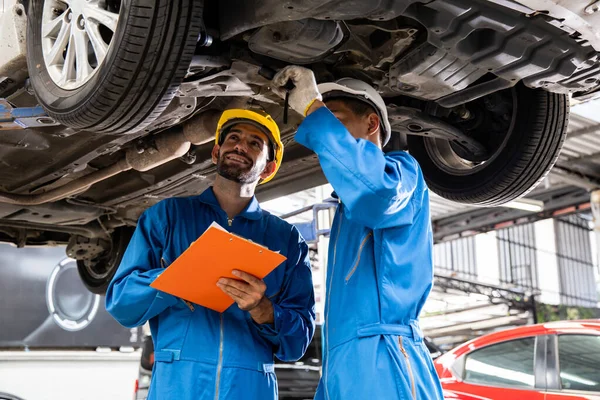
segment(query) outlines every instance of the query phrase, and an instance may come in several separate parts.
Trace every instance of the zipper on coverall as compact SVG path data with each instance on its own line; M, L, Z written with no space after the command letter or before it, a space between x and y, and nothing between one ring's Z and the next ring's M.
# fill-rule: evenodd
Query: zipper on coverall
M413 372L409 357L403 345L402 337L399 337L399 342L400 350L403 355L405 357L408 373L411 384L412 400L416 400L416 390Z

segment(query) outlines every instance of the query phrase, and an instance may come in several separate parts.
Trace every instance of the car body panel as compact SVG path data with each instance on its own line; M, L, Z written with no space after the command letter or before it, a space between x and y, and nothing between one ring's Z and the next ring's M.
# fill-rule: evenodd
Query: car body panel
M540 339L557 335L596 335L600 337L600 320L583 320L577 321L551 322L537 325L514 328L488 334L464 343L433 361L439 376L447 399L458 399L463 400L480 399L492 400L507 399L558 400L562 399L593 400L600 400L600 393L559 390L548 390L544 388L528 389L522 389L487 386L465 382L461 376L457 376L456 366L457 360L461 360L471 352L496 344L518 339L533 337ZM542 361L535 360L541 369L538 373L536 364L536 382L538 382L538 374L549 378L546 374L557 373L550 368L546 369L546 357L539 357ZM555 343L549 339L547 343Z

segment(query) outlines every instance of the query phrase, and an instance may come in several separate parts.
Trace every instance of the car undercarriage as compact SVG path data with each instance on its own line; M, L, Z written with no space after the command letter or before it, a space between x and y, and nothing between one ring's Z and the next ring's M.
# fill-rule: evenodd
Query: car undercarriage
M140 213L164 198L196 195L212 184L216 170L210 158L218 116L227 108L260 108L271 114L280 126L285 146L284 162L276 178L256 192L262 201L326 183L315 155L292 140L302 117L291 110L285 124L282 101L269 88L274 73L290 63L311 67L319 83L350 76L373 84L385 99L394 135L386 150L408 150L418 159L430 188L441 196L458 202L488 206L501 204L526 194L541 181L556 160L565 137L570 102L592 99L600 89L599 18L587 2L573 1L566 7L552 1L467 0L325 1L224 0L218 1L32 0L21 2L9 1L0 17L0 144L0 240L18 245L67 245L67 254L78 260L81 275L89 289L101 293L119 261Z

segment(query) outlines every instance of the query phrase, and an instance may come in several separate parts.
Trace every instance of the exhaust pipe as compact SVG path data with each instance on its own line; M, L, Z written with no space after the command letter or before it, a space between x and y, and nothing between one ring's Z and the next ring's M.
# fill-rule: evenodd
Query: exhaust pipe
M103 181L120 173L131 169L142 172L150 170L177 158L184 156L189 150L192 144L201 145L213 140L220 112L212 110L200 115L184 123L183 129L170 130L154 138L155 147L138 152L134 147L127 150L124 158L109 166L74 180L64 185L39 194L24 194L0 193L0 202L16 205L30 206L53 202L84 191L94 184Z
M43 193L30 195L26 194L22 194L0 193L0 202L11 204L29 206L42 204L58 200L79 192L100 181L107 179L131 168L126 159L123 159L112 165L103 169L91 173L87 175L72 181L62 186Z

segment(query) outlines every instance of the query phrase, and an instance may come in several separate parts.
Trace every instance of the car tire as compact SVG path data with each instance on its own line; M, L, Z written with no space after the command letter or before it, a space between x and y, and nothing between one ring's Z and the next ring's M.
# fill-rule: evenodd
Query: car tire
M29 6L27 40L27 57L31 85L40 104L52 118L71 128L96 132L118 134L139 131L155 120L170 103L187 71L193 55L202 24L203 1L193 0L116 0L88 1L93 4L114 4L117 22L109 19L105 26L97 19L84 18L83 10L80 15L73 6L65 5L60 9L56 8L59 2L51 0L32 0ZM69 56L68 44L63 48L58 44L63 25L73 43L85 43L85 47L71 46L75 49L83 47L84 51L73 50L72 63L68 80L57 79L59 70L65 71L67 63L64 59ZM79 73L76 58L79 53L88 55L85 70L81 67L81 75L87 77L78 87ZM61 19L53 30L49 28L54 21L53 16ZM77 42L74 35L84 32L83 39ZM70 17L79 15L76 21Z
M133 229L128 227L122 227L115 230L112 236L112 248L107 254L92 260L77 260L77 266L79 275L83 283L88 290L95 294L104 295L119 266L133 233Z
M454 160L448 161L449 145L447 141L419 136L408 136L408 151L416 158L420 165L425 179L430 189L442 197L460 203L487 206L496 206L504 204L528 193L545 177L556 161L566 136L569 112L569 100L567 95L550 93L540 89L531 89L520 84L507 90L513 100L510 127L506 132L501 144L495 148L493 157L482 163L476 163L476 167L463 169L454 167ZM455 157L456 153L449 156Z
M23 400L22 398L6 393L0 393L0 400Z

